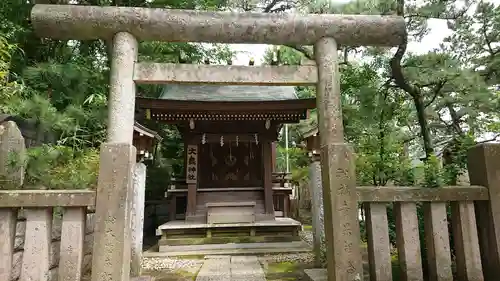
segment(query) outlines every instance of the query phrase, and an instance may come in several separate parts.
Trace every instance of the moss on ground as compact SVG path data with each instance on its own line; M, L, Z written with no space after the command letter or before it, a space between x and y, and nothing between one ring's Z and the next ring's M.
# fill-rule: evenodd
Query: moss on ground
M298 263L290 262L282 262L280 263L276 263L268 264L267 271L266 273L272 274L277 273L288 273L296 271L298 269L299 265Z
M303 225L303 230L306 231L312 231L312 225Z
M310 264L306 264L295 262L286 261L284 262L280 262L263 264L263 270L265 271L266 279L268 281L286 281L299 280L303 280L304 274L304 269L314 267Z

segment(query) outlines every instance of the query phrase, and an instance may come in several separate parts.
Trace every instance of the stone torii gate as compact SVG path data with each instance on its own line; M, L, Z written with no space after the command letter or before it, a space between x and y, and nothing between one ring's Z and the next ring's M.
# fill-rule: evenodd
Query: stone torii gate
M135 149L132 145L136 83L201 83L275 85L317 85L317 106L319 118L320 144L325 220L325 234L327 242L327 268L329 281L345 281L362 280L362 269L353 155L350 146L344 142L339 81L338 46L395 46L403 42L406 36L404 18L391 16L357 15L312 15L210 12L124 7L108 7L61 5L35 5L31 14L31 20L38 36L59 39L91 40L96 39L112 40L113 44L110 83L108 139L101 149L101 162L96 201L96 221L94 239L92 281L128 281L130 268L130 203L133 185L132 180ZM314 45L316 66L265 66L261 67L163 64L138 62L138 40L153 40L171 42L250 43L291 45Z

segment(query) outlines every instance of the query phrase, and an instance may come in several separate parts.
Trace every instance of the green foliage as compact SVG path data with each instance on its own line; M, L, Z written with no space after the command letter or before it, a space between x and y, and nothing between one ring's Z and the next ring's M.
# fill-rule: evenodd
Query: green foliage
M473 135L462 135L459 136L449 143L448 147L445 148L444 153L443 178L445 184L450 185L457 185L458 181L458 177L462 175L467 168L467 154L468 150L476 144Z
M396 172L394 181L396 185L401 186L412 186L416 184L417 179L415 169L412 165L408 158L403 158L399 163L399 167Z
M97 183L97 176L99 168L99 150L91 149L80 151L75 151L68 147L43 145L44 146L28 149L26 164L26 170L25 185L31 188L50 189L94 189Z
M171 167L163 165L158 165L156 166L155 165L147 167L146 184L146 194L145 196L146 200L157 200L164 197L165 190L169 185L171 181L169 176L167 176L171 174Z
M288 150L289 164L291 168L292 180L295 184L299 185L308 181L308 169L309 159L307 153L304 149L297 147L289 147ZM276 167L277 171L284 172L286 171L286 149L280 145L277 148L277 158Z
M20 85L14 81L11 81L10 76L10 71L12 55L18 50L17 46L8 42L6 38L0 32L0 112L5 111L11 99L17 95L22 91L22 85Z
M424 186L430 188L435 188L440 187L443 185L441 164L439 160L436 156L433 155L425 162L424 167Z

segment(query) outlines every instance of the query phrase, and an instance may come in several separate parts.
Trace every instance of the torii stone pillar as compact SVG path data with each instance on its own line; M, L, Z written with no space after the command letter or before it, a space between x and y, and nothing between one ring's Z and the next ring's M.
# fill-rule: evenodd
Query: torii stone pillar
M313 250L315 257L315 262L316 266L323 267L326 262L326 250L324 226L324 215L323 192L321 173L320 155L315 152L311 152L310 155L311 161L309 167L310 188L312 199L312 218L313 240Z
M146 170L147 170L145 163L136 163L134 169L132 197L131 214L131 277L136 277L141 275L142 269L141 265L143 248L142 246L143 242L144 213L145 201Z
M312 200L311 204L312 216L313 246L313 250L315 257L315 265L318 267L324 267L326 263L326 245L324 227L324 217L323 190L321 174L320 153L320 144L318 130L319 129L315 128L303 136L305 140L308 153L310 159L309 170L309 186Z
M130 277L131 261L131 212L133 201L134 187L133 178L136 161L136 148L132 145L135 107L135 84L133 79L134 65L137 59L138 49L138 42L130 33L120 32L113 37L113 45L110 80L110 88L108 120L108 142L102 145L100 155L100 166L96 199L95 229L92 265L92 281L128 281Z
M363 281L363 275L360 245L360 234L357 210L357 204L354 160L352 150L348 144L344 143L338 60L338 47L335 39L326 37L319 40L314 47L315 56L318 72L317 95L317 104L320 139L320 153L321 157L325 228L327 251L327 259L328 281Z

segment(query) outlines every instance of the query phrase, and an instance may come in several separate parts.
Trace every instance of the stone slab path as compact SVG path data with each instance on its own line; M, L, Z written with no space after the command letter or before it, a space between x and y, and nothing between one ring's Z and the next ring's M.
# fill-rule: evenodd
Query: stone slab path
M206 259L197 276L196 281L266 281L264 272L256 256L206 256L205 259Z

